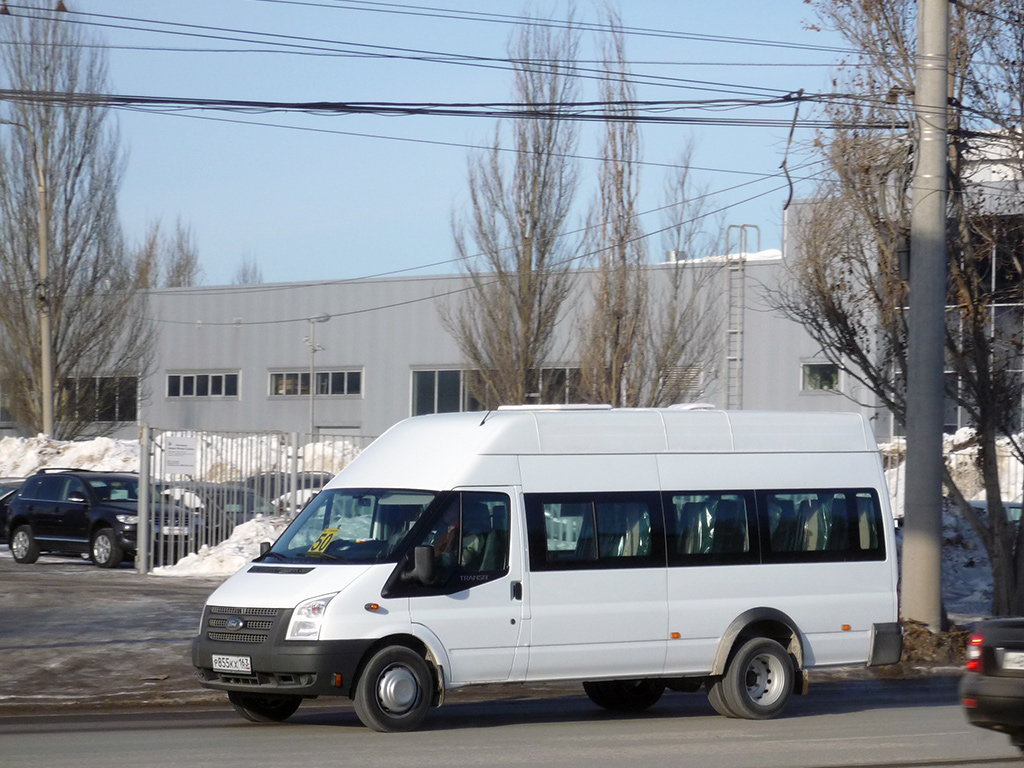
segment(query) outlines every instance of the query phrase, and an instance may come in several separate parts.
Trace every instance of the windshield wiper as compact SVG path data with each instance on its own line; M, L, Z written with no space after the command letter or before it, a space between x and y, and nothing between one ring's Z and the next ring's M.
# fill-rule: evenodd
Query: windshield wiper
M334 561L339 561L344 559L335 555L326 553L320 553L306 552L298 556L313 559L324 559Z
M288 556L274 551L269 549L259 560L265 560L274 557L281 560L286 561L290 559Z

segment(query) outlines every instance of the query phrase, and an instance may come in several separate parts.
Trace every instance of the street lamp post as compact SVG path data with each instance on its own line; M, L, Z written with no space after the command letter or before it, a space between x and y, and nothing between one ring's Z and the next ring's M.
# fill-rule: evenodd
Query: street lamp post
M38 266L39 280L36 286L36 302L39 315L40 348L41 360L41 400L42 432L48 436L53 437L53 380L48 273L47 233L48 227L47 191L45 175L45 161L41 144L35 133L25 124L0 118L0 123L20 128L28 134L32 142L33 162L37 178L38 194L38 239L39 261Z
M310 352L309 387L309 434L311 439L314 435L315 427L314 415L316 382L315 373L315 354L324 349L315 342L315 325L326 322L331 318L328 314L322 313L317 316L308 318L309 328L309 335L303 340Z

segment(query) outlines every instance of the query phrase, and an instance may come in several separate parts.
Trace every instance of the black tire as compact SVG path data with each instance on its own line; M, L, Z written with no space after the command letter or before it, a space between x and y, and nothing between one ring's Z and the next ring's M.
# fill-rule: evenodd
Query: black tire
M746 642L731 659L722 680L722 692L726 706L739 718L759 720L770 719L779 715L787 704L793 689L795 672L793 662L785 649L776 641L765 638L755 638Z
M594 703L608 710L622 712L638 712L648 709L660 699L665 689L665 685L662 681L654 679L639 679L635 680L589 681L583 683L584 691Z
M381 732L398 732L414 730L422 722L432 703L434 683L433 675L425 659L412 649L402 646L388 646L378 651L367 663L357 683L353 702L356 713L362 723L373 730Z
M290 695L258 694L239 692L228 692L228 699L238 714L252 722L282 722L295 713L302 701L302 697Z
M118 543L112 528L99 528L94 534L90 546L90 555L94 564L101 568L117 568L124 558L123 550Z
M20 564L31 564L37 561L40 554L39 546L29 525L20 525L12 532L9 544L14 560Z
M715 711L722 716L732 718L736 718L737 714L730 709L724 697L723 684L722 678L717 678L706 683L707 693L709 702Z

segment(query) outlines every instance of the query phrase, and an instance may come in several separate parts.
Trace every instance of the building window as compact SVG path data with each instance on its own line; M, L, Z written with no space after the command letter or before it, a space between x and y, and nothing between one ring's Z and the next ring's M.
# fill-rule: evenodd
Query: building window
M839 379L839 370L837 365L829 363L802 364L802 391L833 391L838 389Z
M65 379L62 383L61 398L71 416L81 421L92 422L129 422L137 420L138 386L138 377L89 377L87 378Z
M358 370L341 371L315 371L314 379L315 385L315 394L319 396L358 396L362 394L362 372ZM310 373L306 372L274 372L270 374L270 396L310 396Z
M582 377L580 368L541 368L539 386L540 402L548 404L577 404L587 402L582 393Z
M482 404L472 395L469 384L472 378L472 372L457 370L422 370L413 372L412 387L412 415L482 410Z
M201 373L199 374L169 374L167 378L167 398L210 398L214 397L237 398L239 373Z

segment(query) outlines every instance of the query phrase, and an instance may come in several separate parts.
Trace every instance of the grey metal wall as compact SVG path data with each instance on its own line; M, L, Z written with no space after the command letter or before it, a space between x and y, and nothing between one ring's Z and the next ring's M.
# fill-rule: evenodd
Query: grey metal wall
M306 396L274 397L269 394L270 371L309 371L310 351L304 341L310 330L308 318L327 313L334 317L315 326L316 370L362 370L362 395L315 397L315 426L326 431L377 435L409 413L411 369L418 367L460 367L460 355L454 342L441 327L437 304L461 283L458 278L428 277L394 280L185 289L155 292L152 297L152 314L159 324L158 366L141 416L149 423L176 428L218 430L308 430L309 400ZM165 390L167 373L236 371L240 372L238 399L168 398Z
M362 395L315 397L316 430L375 436L411 413L411 371L464 367L459 349L440 321L439 306L458 299L464 280L456 275L322 283L188 288L157 291L151 295L151 314L160 326L155 375L146 384L140 420L162 428L243 431L262 430L309 431L309 401L307 396L276 397L269 394L270 371L309 371L310 353L304 341L310 330L308 318L327 313L333 318L315 326L316 370L362 370ZM776 285L785 273L782 260L748 261L745 267L743 402L744 409L841 411L862 410L841 392L801 392L801 362L823 361L815 344L799 326L769 312L763 300L764 288ZM169 398L165 392L168 373L234 372L240 373L238 398ZM561 323L556 347L565 365L574 365L576 322L571 316ZM703 399L724 407L724 383L721 376ZM570 305L586 306L583 284ZM880 436L888 433L887 421L875 425ZM652 279L658 279L664 268L652 268ZM841 377L840 384L850 395L850 383Z

